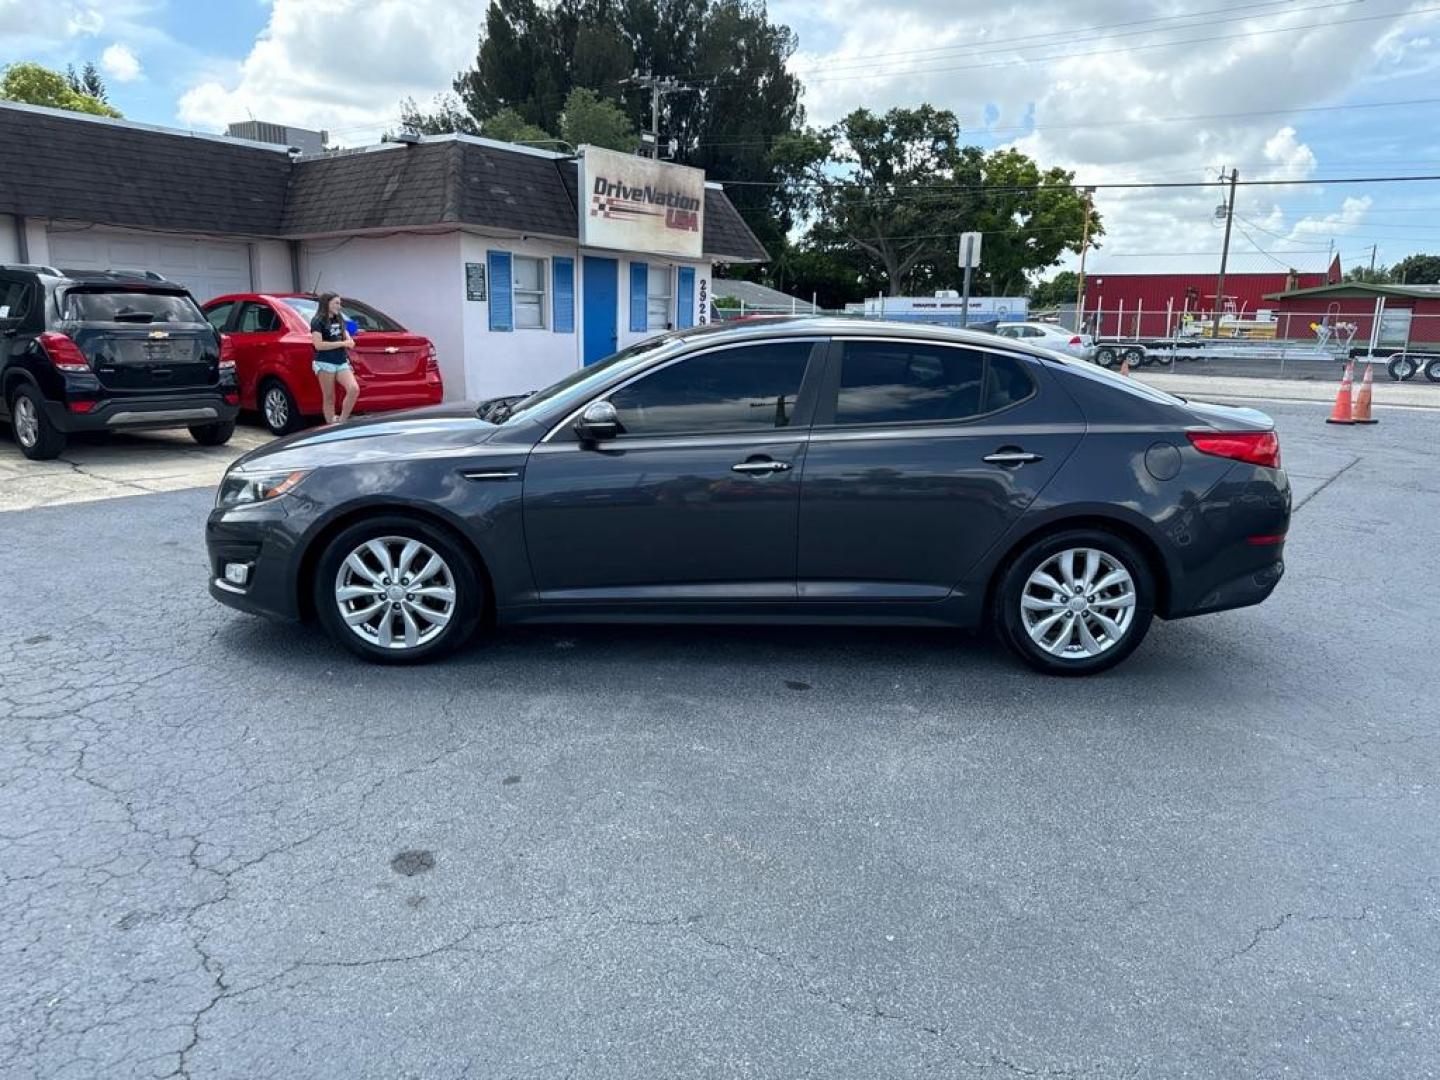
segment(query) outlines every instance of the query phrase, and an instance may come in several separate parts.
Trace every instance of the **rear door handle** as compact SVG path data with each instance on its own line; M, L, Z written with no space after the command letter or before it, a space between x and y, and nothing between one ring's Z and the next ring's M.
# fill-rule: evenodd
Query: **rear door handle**
M985 456L982 460L988 463L1003 465L1020 465L1038 462L1044 459L1041 455L1016 449L1003 449Z
M731 467L734 472L745 474L767 474L791 470L791 464L783 462L767 460L765 461L747 461L735 464Z

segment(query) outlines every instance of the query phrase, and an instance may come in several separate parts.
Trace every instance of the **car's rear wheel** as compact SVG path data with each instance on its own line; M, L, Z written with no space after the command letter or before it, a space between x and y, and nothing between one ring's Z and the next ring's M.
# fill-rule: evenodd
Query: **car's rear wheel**
M401 516L371 518L346 528L330 541L319 561L313 588L315 609L331 637L365 659L383 663L412 663L428 660L459 645L472 636L484 609L483 588L470 556L448 531L417 519Z
M199 425L189 426L189 433L196 443L203 446L218 446L226 444L234 433L236 426L235 421L230 421Z
M1071 529L1045 536L1029 544L1008 563L996 588L993 617L998 632L1015 653L1037 670L1058 675L1085 675L1105 670L1121 662L1141 643L1153 617L1155 590L1153 574L1145 557L1128 540L1099 529Z
M27 384L21 384L14 393L10 402L11 423L15 439L26 457L33 460L48 460L56 457L65 449L66 435L53 424L45 410L43 399L37 389Z
M297 430L302 420L295 399L285 384L278 379L273 378L266 381L260 389L260 414L265 425L273 434L283 435Z

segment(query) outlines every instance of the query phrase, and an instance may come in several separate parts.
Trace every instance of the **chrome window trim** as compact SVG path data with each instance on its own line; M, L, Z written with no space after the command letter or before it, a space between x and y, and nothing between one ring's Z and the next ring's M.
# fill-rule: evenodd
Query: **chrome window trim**
M548 444L556 434L574 421L594 402L608 399L611 395L641 380L683 361L714 353L769 344L798 342L809 344L813 350L814 345L830 340L828 335L787 335L704 346L682 353L635 374L582 403L551 428L536 446ZM647 439L689 439L721 437L723 433L711 432L697 433L692 435L678 434L662 436L633 436L634 440ZM730 437L755 433L751 430L737 429ZM766 433L783 432L790 428L765 429Z

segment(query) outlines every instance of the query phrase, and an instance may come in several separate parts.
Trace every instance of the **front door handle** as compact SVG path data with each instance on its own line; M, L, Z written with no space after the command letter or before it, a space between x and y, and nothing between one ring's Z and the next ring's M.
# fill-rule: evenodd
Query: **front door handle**
M985 456L982 460L987 463L1010 466L1015 466L1038 462L1044 459L1041 455L1021 450L1017 448L1003 448L993 453Z
M745 474L768 474L790 470L792 466L788 463L770 460L758 460L738 463L731 467L734 472Z

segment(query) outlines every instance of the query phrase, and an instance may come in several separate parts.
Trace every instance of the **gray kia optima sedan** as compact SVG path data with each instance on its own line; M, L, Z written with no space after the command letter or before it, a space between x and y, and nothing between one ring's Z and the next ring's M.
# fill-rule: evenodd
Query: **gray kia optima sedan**
M207 529L213 597L245 612L321 622L334 638L368 660L403 662L425 660L466 641L481 622L840 622L992 627L1022 659L1047 673L1086 674L1113 666L1138 647L1153 617L1175 618L1259 603L1279 582L1292 499L1271 420L1252 410L1191 403L1082 363L983 334L845 319L802 318L695 328L645 341L528 396L430 409L316 430L272 443L239 459L224 477Z

